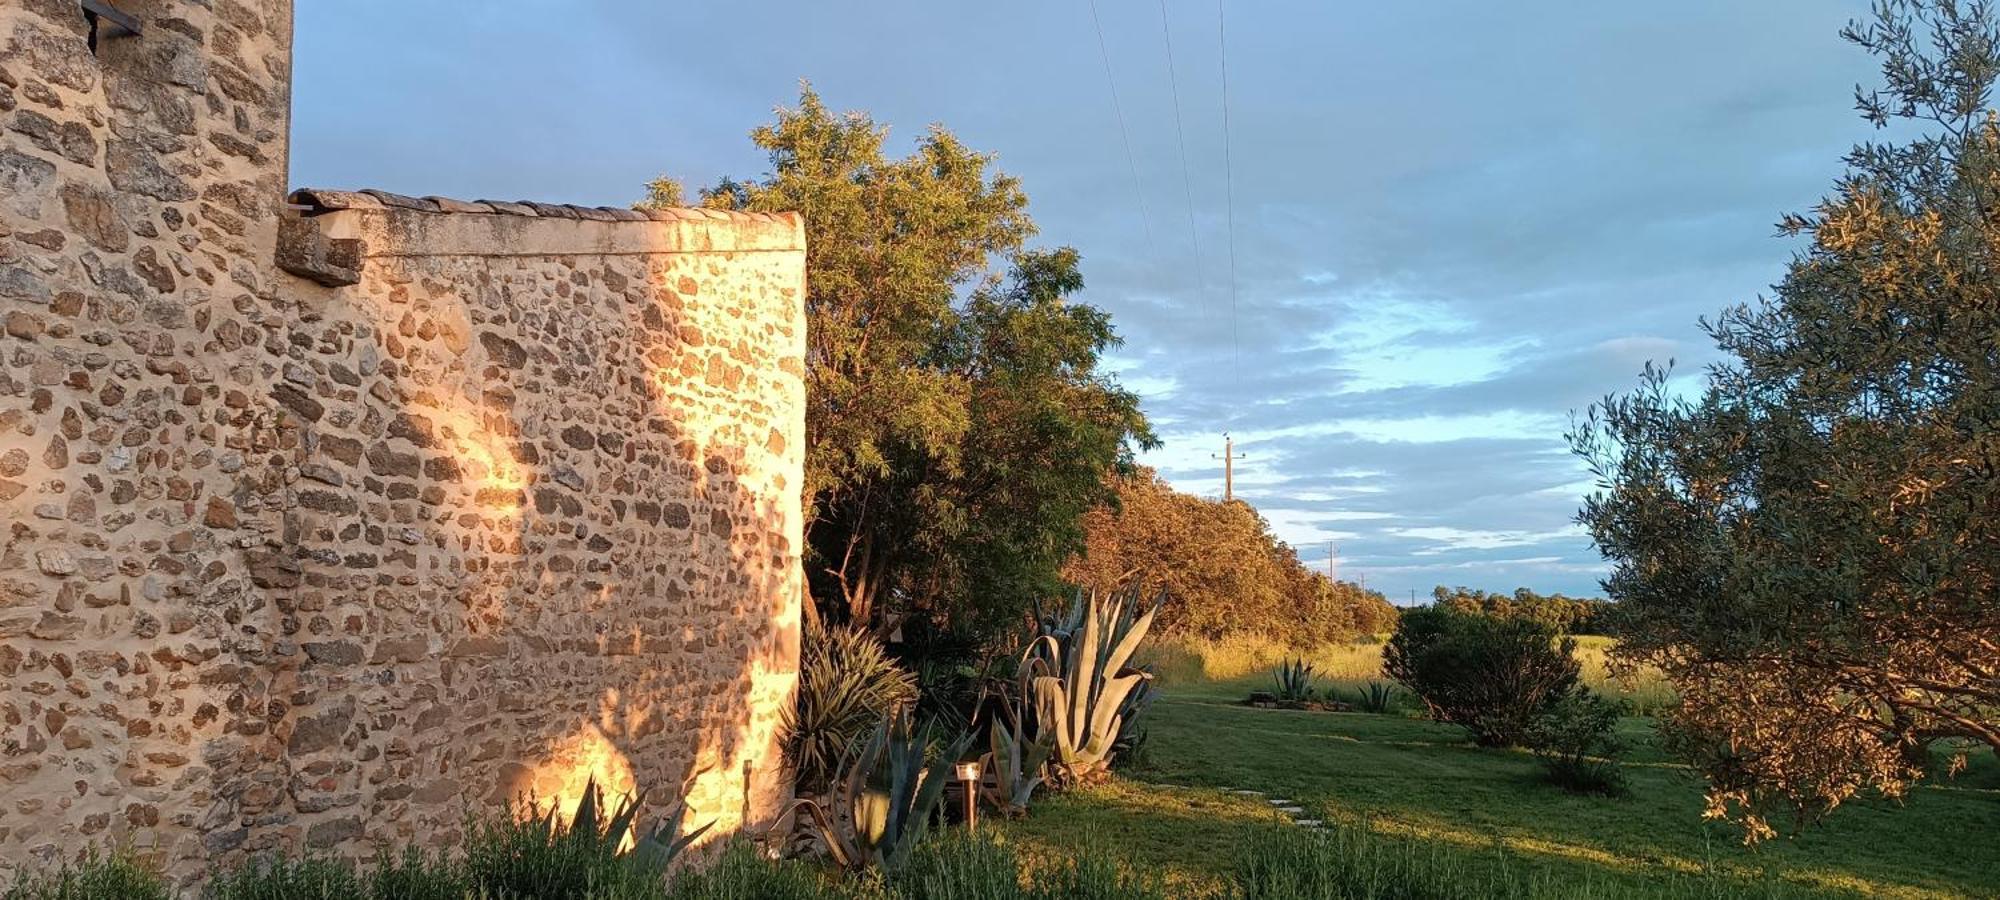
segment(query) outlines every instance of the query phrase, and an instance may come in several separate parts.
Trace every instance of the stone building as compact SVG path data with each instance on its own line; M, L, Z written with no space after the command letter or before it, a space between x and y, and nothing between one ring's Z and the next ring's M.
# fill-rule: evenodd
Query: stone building
M385 844L453 842L465 815L524 796L572 800L591 776L617 790L642 788L654 814L681 797L717 837L767 821L787 798L774 733L796 678L800 594L804 239L797 216L601 209L311 190L287 194L291 10L289 0L119 0L143 25L139 35L86 17L78 0L0 1L0 342L0 574L0 868L74 853L90 844L127 842L180 878L270 848L364 855Z

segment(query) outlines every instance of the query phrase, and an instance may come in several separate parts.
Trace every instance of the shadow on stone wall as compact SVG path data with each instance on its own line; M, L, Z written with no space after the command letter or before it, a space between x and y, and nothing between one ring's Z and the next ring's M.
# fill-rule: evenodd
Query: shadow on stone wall
M792 309L768 295L796 289L783 266L698 254L644 257L411 257L369 260L363 284L334 291L299 282L303 317L291 330L292 358L272 392L299 430L284 557L297 568L298 592L281 605L276 628L296 643L274 685L290 704L273 737L274 767L216 786L229 828L209 833L214 852L302 849L358 854L406 842L456 844L467 814L491 814L524 800L572 806L592 777L612 795L643 791L648 822L685 799L689 827L715 823L709 841L765 823L789 795L774 734L796 678L799 582L794 438L798 388L778 363L786 348L748 308Z

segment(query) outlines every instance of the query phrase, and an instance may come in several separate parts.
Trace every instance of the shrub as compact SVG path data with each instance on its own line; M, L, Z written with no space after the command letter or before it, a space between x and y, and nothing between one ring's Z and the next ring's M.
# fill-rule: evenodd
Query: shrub
M1531 724L1525 739L1541 761L1551 782L1574 793L1620 796L1626 792L1626 778L1614 757L1623 752L1625 745L1614 733L1620 713L1619 705L1586 690L1579 690L1553 703Z
M367 896L361 877L352 865L342 860L319 857L296 858L281 856L268 856L252 860L236 870L217 874L209 883L206 895L210 900L346 900Z
M785 712L785 751L805 792L823 788L833 776L842 759L887 713L916 699L916 683L913 675L896 665L877 638L857 629L809 625L802 643L796 705Z
M81 860L73 864L66 863L53 872L31 873L24 869L17 873L13 884L0 893L3 900L167 900L171 895L167 885L159 876L126 853L101 854L93 848L87 851Z
M1575 690L1580 672L1571 637L1558 637L1548 626L1528 619L1496 618L1440 606L1405 611L1384 653L1384 671L1418 696L1436 720L1465 727L1482 747L1520 745L1531 722L1550 704Z

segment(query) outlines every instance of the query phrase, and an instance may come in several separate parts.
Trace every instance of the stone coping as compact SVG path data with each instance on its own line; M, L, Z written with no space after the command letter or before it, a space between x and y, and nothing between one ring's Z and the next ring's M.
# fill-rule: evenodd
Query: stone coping
M463 201L440 197L413 197L376 190L354 191L308 188L294 190L287 199L328 240L360 239L360 257L610 255L691 252L801 252L805 247L803 220L797 213L766 213L687 208L641 210L529 202Z

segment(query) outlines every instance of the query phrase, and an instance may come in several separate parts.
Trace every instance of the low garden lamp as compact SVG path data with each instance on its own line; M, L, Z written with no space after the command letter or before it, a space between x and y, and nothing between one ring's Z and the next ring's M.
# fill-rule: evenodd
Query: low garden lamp
M965 819L968 830L976 830L976 806L977 788L980 775L980 764L976 761L960 762L956 767L956 774L963 787Z

